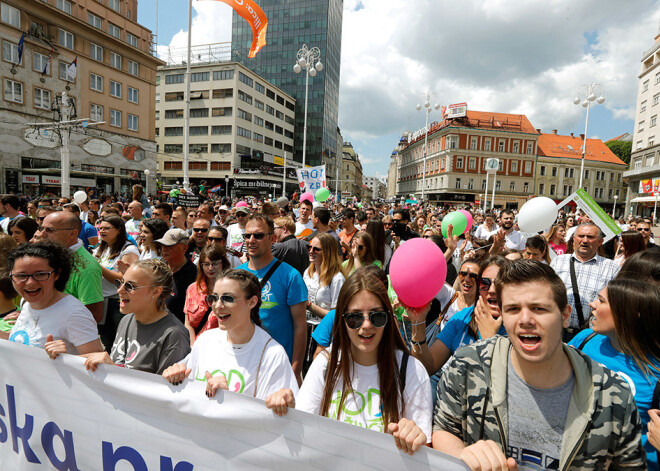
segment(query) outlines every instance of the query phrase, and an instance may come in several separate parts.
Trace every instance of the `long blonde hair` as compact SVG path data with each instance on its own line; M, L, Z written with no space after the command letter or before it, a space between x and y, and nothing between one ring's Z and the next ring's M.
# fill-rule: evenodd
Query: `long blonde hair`
M338 246L335 238L328 233L319 233L315 235L314 239L318 239L321 245L323 257L320 268L319 279L319 284L322 286L329 286L331 283L334 276L342 271L341 262L338 251ZM316 270L315 265L311 262L307 271L310 276L313 276Z

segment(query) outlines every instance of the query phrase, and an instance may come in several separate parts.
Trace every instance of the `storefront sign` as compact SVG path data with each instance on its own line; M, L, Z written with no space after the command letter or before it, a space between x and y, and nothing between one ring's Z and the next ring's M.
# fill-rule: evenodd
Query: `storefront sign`
M38 175L23 175L22 178L22 183L25 184L39 184L40 180Z
M475 194L446 193L440 193L436 194L430 195L429 199L433 200L442 201L447 201L454 202L452 201L461 202L475 202Z
M192 207L198 207L202 201L202 197L198 195L190 194L180 194L177 198L178 202L181 206Z
M258 189L271 190L274 188L281 191L282 187L282 182L274 182L261 180L251 179L234 179L234 188L239 189Z
M42 175L42 183L45 185L61 185L61 178L58 176L48 176L44 175L43 177Z
M640 180L638 193L642 194L643 193L651 193L660 190L660 177L657 178Z

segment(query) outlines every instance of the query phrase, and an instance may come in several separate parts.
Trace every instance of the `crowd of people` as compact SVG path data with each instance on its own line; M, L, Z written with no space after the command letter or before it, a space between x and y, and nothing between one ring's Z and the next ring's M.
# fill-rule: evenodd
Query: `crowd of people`
M660 449L660 271L660 247L654 243L651 219L629 217L618 221L622 234L605 242L602 230L586 214L561 211L555 223L540 234L524 234L517 226L516 211L506 209L484 212L473 207L297 201L283 197L273 201L203 197L195 209L178 204L177 193L150 200L137 185L131 198L123 201L106 195L77 203L65 197L26 200L15 195L0 196L0 338L44 349L52 359L64 354L85 356L84 367L94 372L102 363L150 372L177 386L187 380L204 381L208 398L222 389L259 398L278 416L293 408L392 435L399 450L412 454L425 445L457 457L474 470L660 469L656 450ZM436 296L424 306L408 306L400 300L392 283L391 260L402 245L421 237L443 250L447 277ZM462 234L454 234L451 224L443 237L442 220L455 209L468 209L475 223Z

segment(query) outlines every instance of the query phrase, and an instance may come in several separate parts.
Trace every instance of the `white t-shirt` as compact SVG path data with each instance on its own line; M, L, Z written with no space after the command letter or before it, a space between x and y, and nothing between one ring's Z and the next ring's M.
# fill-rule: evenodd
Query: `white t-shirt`
M295 223L296 227L295 236L297 237L302 231L306 229L310 229L313 230L313 223L311 217L310 218L306 224L303 224L300 220Z
M499 228L497 225L494 225L494 229L490 229L484 224L480 224L477 228L474 234L474 238L488 240L488 239L492 234L496 233Z
M110 248L108 247L98 259L101 266L112 271L118 271L116 264L125 254L135 254L139 259L140 254L137 247L129 242L127 242L122 249L120 253L117 257L111 259L109 258ZM117 295L117 290L113 283L102 277L102 286L103 296L106 297Z
M315 272L311 277L306 269L305 270L303 278L308 290L309 300L323 309L330 310L336 308L339 292L345 281L344 275L339 271L332 279L330 285L320 286L319 273ZM307 321L312 324L316 324L320 323L321 319L307 311Z
M20 314L10 333L9 340L40 348L44 348L48 334L52 334L55 340L62 340L66 343L67 353L78 354L76 347L98 339L97 325L90 311L76 298L67 294L66 296L51 306L40 310L32 308L28 302L23 303Z
M509 249L522 251L525 250L527 238L520 231L512 230L509 234L505 235L505 247Z
M449 285L445 283L440 291L436 294L435 299L439 300L441 311L445 306L450 300L455 293L455 290ZM441 328L443 328L449 319L459 310L457 300L456 298L447 311L445 315L444 319L441 324Z
M140 253L139 260L160 259L160 258L156 252L152 250L148 249L144 249L140 251Z
M244 243L244 239L243 235L246 229L239 228L241 227L236 223L227 227L228 236L227 237L227 247L231 248L238 251L242 251ZM242 263L239 258L231 254L227 254L228 260L230 261L232 269L241 265Z
M183 361L187 368L192 369L191 378L200 381L206 381L205 375L207 371L213 376L223 375L227 380L230 391L256 397L263 400L271 394L283 388L289 388L297 395L298 386L286 352L283 347L274 340L270 341L264 352L264 347L270 338L269 334L259 327L255 326L255 331L251 340L239 348L235 348L227 339L227 331L219 328L211 329L204 332L197 338L190 353ZM254 392L257 371L259 375L256 396Z
M382 433L387 424L383 424L381 409L378 365L364 366L354 363L353 380L353 391L346 394L342 413L338 414L337 408L341 395L342 379L340 375L333 396L328 417ZM422 363L410 355L407 370L403 401L404 405L403 417L413 420L426 435L429 443L432 435L432 416L433 410L429 377ZM307 373L296 399L296 409L319 415L325 382L325 375L328 363L328 359L325 353L317 356ZM397 351L396 356L398 365L403 355L402 351Z

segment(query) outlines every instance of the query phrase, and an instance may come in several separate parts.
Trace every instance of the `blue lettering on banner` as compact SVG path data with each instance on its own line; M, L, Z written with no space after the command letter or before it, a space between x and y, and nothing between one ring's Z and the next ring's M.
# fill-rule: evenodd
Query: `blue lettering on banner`
M44 450L52 465L59 471L79 471L76 463L72 432L65 430L63 434L59 427L53 422L49 422L43 427L41 435L41 442ZM60 461L54 451L53 440L56 435L64 444L65 457L64 461Z
M18 426L16 412L16 407L14 391L14 387L10 385L6 385L9 418L12 437L12 443L13 449L16 454L19 454L18 447L18 440L22 440L23 450L29 463L41 463L34 452L29 445L28 441L32 434L34 419L31 415L25 413L25 425L21 428Z

